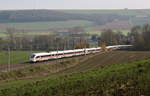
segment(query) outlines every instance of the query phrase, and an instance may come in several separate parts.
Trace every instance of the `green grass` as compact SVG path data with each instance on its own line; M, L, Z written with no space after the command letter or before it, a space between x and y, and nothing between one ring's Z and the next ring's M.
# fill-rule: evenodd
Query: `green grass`
M31 54L31 52L29 51L11 51L10 56L11 54L11 60L10 58L11 62L9 63L13 64L17 64L22 63L28 61L29 61L29 57ZM0 51L0 65L3 65L8 64L8 52L6 51Z
M17 32L19 33L14 33L15 36L24 36L24 35L28 36L32 36L45 35L50 35L55 34L53 32L45 31L31 31L33 32L22 33L24 34ZM8 35L4 33L0 33L0 38L6 38Z
M32 79L36 77L42 78L41 77L43 76L44 78L45 74L50 75L54 73L56 73L68 68L70 68L78 64L79 63L79 59L69 59L65 61L64 60L60 61L62 60L57 61L57 63L54 63L54 62L50 64L47 63L47 64L35 66L35 64L30 64L30 66L26 67L25 68L12 71L8 72L0 72L0 89L4 87L2 86L5 86L5 84L8 85L8 83L7 82L3 83L5 82L2 83L1 81L13 80L17 80L25 78L32 78Z
M36 36L37 35L52 35L54 33L52 32L48 32L43 31L39 32L30 32L26 34L31 36L32 35Z
M22 23L5 23L5 27L6 26L9 28L23 29L32 30L43 30L54 29L65 28L69 28L78 26L87 27L95 25L94 24L94 23L89 21L83 20L72 20L68 21L61 21L51 22L53 21L47 22L36 22Z
M62 12L66 12L66 13L74 13L74 14L119 14L119 15L129 15L130 16L130 15L137 15L137 14L140 14L140 11L138 12L138 10L121 10L121 9L118 10L118 9L115 9L113 10L113 9L112 10L110 9L110 10L105 10L105 9L104 10L61 10ZM60 10L59 10L60 11Z
M92 31L87 31L86 33L91 35L95 35L93 34L100 36L102 32L103 31L94 31L90 30ZM123 35L127 35L130 31L131 30L120 30L120 33L121 31ZM114 32L118 32L118 30L113 30Z
M33 32L29 32L25 34L31 36L44 35L49 35L54 34L52 32L44 31L39 32L41 31L35 32L37 31ZM102 32L102 31L86 30L85 34L86 33L92 35L96 35L100 36ZM126 35L131 31L127 30L121 30L121 32L125 35ZM1 33L0 36L0 38L4 38L8 36L7 35L3 33ZM18 33L17 33L14 35L23 35ZM116 32L117 32L117 30L113 30Z
M92 35L101 35L101 31L88 31L85 33Z
M142 61L134 62L134 63L115 65L107 67L106 67L100 70L95 70L84 73L81 73L63 76L57 77L57 76L45 78L45 79L32 80L28 80L26 81L22 80L11 82L6 86L10 86L9 88L5 88L0 90L0 96L99 96L97 95L104 96L139 96L143 95L145 96L149 96L150 88L149 90L150 84L150 69L149 71L150 65L150 60L144 60Z
M0 33L0 38L8 37L7 36L7 35L3 33Z

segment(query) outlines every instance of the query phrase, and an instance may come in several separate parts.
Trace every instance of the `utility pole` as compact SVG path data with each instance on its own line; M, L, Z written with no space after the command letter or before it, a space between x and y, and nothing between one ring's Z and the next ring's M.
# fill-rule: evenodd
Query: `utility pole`
M11 61L9 60L11 60L10 47L8 47L8 71L10 71L10 65Z
M31 37L30 42L30 51L31 55L32 53L33 49L32 51L33 47L33 41Z

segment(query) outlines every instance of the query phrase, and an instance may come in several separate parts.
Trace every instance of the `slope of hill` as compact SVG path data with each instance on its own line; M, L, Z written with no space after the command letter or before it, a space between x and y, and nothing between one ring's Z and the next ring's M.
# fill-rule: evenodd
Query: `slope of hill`
M115 10L111 9L113 10L109 9L111 10L61 10L61 12L69 13L74 14L115 14L124 15L133 16L143 14L150 14L150 9L113 9ZM59 9L58 11L60 11Z
M1 31L3 30L4 33L5 31L5 29L8 28L23 29L29 31L40 31L44 30L59 29L70 28L78 26L84 27L84 28L96 25L93 23L95 22L92 22L84 20L69 20L65 21L55 21L51 22L53 21L41 22L33 22L17 23L4 23L0 24Z
M150 52L144 52L130 51L132 52L128 51L112 51L114 52L109 52L104 54L100 54L99 56L99 54L83 62L82 62L75 66L71 68L64 70L55 74L58 74L56 75L61 74L74 73L83 72L91 70L99 69L101 68L115 64L122 64L136 61L150 58Z
M56 22L66 22L71 20L72 21L80 21L80 20L93 23L95 27L98 26L102 27L107 28L108 25L111 26L110 28L117 30L118 28L122 30L126 29L130 29L131 26L142 24L150 24L150 10L148 9L141 9L133 10L126 9L122 10L20 10L8 11L0 11L0 32L4 32L4 30L8 27L17 28L13 26L7 26L9 25L18 23L22 25L22 27L19 27L18 25L17 29L22 28L23 30L23 28L27 30L31 29L29 26L29 29L27 28L26 27L28 23L32 23L34 28L32 29L39 28L39 30L41 30L54 29L58 27L52 26L46 27L42 27L42 23L40 28L36 23L42 22L44 23L48 22L52 23ZM125 21L130 23L121 23L121 24L125 24L126 27L120 26L117 27L117 25L120 25L120 22L123 22L121 21ZM113 26L110 24L114 24L114 21L118 20L118 24L117 21ZM93 25L89 26L92 27L93 27ZM63 24L66 25L65 23ZM69 24L72 25L74 24ZM78 26L80 26L79 24ZM64 28L63 26L62 28Z
M150 76L150 69L149 71L150 65L150 61L149 59L147 60L139 61L126 64L120 64L114 65L100 69L91 71L85 73L81 73L69 75L58 77L49 77L45 79L33 80L29 82L29 80L23 81L15 81L14 83L10 83L10 85L16 84L18 85L14 87L12 85L10 88L6 89L1 89L0 91L0 95L3 96L98 96L96 95L109 96L149 96L150 94L150 88L149 90L150 84L150 79L149 74ZM91 59L87 61L99 62ZM26 82L26 84L22 84L21 82ZM82 62L85 63L90 63L88 62Z
M14 79L19 78L19 79L22 78L32 77L33 79L37 75L41 74L41 76L38 77L42 77L43 76L42 74L46 74L47 74L51 75L51 72L52 70L53 74L52 75L57 75L56 76L60 75L69 74L75 73L84 72L91 70L101 69L101 68L115 64L120 64L132 62L139 60L150 58L150 52L147 51L147 52L125 51L115 51L113 52L106 53L104 54L97 54L89 55L81 57L73 58L68 58L67 62L63 62L63 60L61 60L55 61L59 63L58 64L52 63L51 65L51 62L43 62L43 65L37 66L37 67L31 64L31 69L26 68L23 70L18 70L14 72L15 73L11 72L6 74L1 74L0 72L0 80ZM29 61L28 60L29 54L31 52L17 52L17 51L12 53L11 64L11 68L13 68L13 66L25 66L25 64L23 63ZM0 63L0 68L7 67L8 61L9 60L3 58L7 58L7 52L1 52L0 58L2 58L2 60ZM54 70L55 70L54 65L58 71L57 72L53 72ZM46 66L44 66L45 63L48 64L50 63L50 65ZM32 70L34 74L35 72L35 76L32 74ZM53 67L52 69L51 69L52 65ZM40 72L38 71L39 69L40 71ZM12 76L12 73L14 74ZM28 65L27 63L26 65ZM62 69L63 67L63 71ZM15 53L17 54L14 54Z
M71 21L76 21L67 26L81 26L83 25L84 29L86 27L92 27L98 25L103 25L107 23L109 23L117 19L118 20L128 20L130 16L126 16L113 13L107 14L82 14L78 13L78 14L67 13L62 11L56 10L15 10L13 11L0 11L0 32L5 32L6 30L6 28L14 28L19 29L32 30L37 29L35 30L39 30L56 29L57 27L58 26L58 28L65 28L67 27L57 25L57 26L53 26L52 22L55 25L55 22L62 23L63 21L63 25L67 25L68 23L66 22ZM94 24L87 26L86 25L84 22L90 22ZM75 23L79 21L85 21L82 23L77 25L77 24ZM25 27L29 25L27 24L32 24L31 27ZM48 22L50 22L46 25L44 24ZM21 26L16 26L19 24ZM40 28L39 25L39 21L40 23ZM12 25L14 26L9 26Z
M85 20L94 21L100 24L101 24L112 21L112 20L117 18L120 19L127 19L127 17L126 16L122 16L117 14L92 14L88 15L84 14L74 14L62 12L55 10L17 10L13 11L0 11L0 22L29 22L46 21L57 21L74 20Z

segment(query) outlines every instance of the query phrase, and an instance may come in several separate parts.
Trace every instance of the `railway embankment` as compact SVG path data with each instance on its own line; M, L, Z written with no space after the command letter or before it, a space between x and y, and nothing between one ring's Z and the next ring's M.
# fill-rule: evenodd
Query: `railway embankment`
M1 88L0 89L0 96L53 96L97 96L99 95L106 96L149 96L150 94L150 69L149 71L150 65L150 60L149 55L146 54L148 53L134 52L122 52L118 51L120 52L115 52L97 55L78 64L84 64L85 69L81 65L79 70L76 69L77 72L75 74L73 68L78 68L76 67L71 67L72 70L74 74L71 74L71 70L66 70L62 71L59 73L53 74L52 76L48 76L44 78L37 79L19 80L11 82L9 82L6 84L0 84ZM106 60L108 62L104 62L102 58L102 57L106 57L110 58ZM116 60L116 62L110 60L114 60L115 56L119 56ZM105 66L98 67L99 63ZM128 56L129 61L125 58L124 57ZM64 74L66 71L66 74L60 76L60 74ZM93 68L92 65L88 65L92 63L94 67ZM102 63L99 61L103 61ZM118 63L117 65L117 61L119 61ZM110 62L114 62L114 64L112 63ZM89 70L85 72L85 70ZM75 65L78 66L80 65ZM85 66L90 66L88 67Z
M15 80L26 79L39 78L54 75L58 76L59 75L65 75L75 73L85 72L87 71L101 69L105 67L110 66L114 64L121 64L128 63L145 59L149 59L150 57L150 52L141 51L111 51L113 52L100 53L91 55L76 57L75 58L61 59L52 61L42 62L31 64L25 64L25 68L24 65L19 64L18 69L14 65L14 69L16 69L9 72L1 72L0 75L0 81Z

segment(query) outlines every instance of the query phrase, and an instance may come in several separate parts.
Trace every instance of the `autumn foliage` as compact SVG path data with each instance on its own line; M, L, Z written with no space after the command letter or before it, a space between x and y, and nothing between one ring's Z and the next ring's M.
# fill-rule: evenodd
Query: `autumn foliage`
M81 42L77 44L75 48L76 49L89 48L89 44L85 42Z

